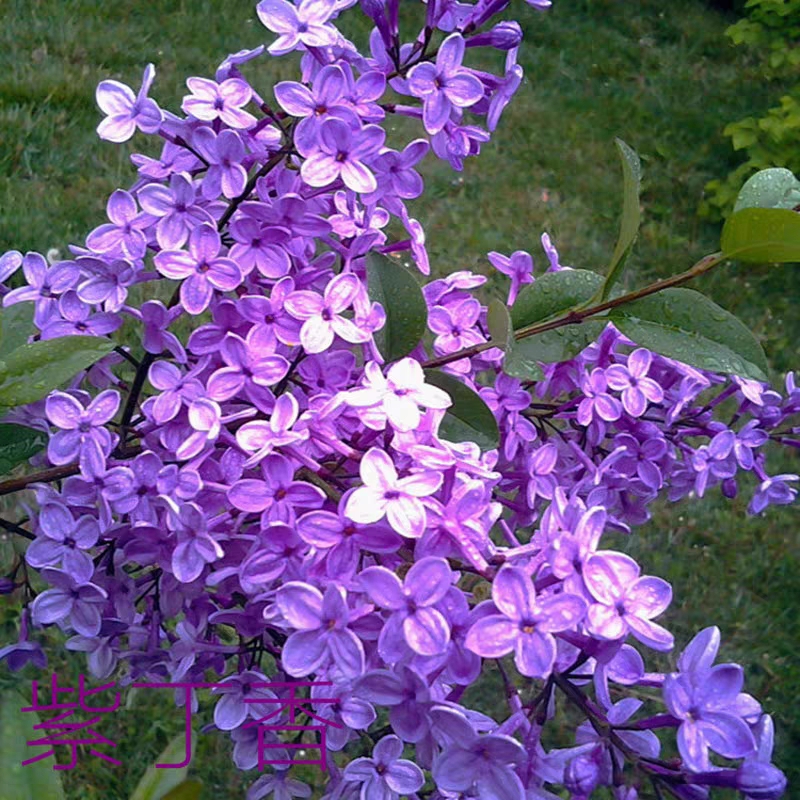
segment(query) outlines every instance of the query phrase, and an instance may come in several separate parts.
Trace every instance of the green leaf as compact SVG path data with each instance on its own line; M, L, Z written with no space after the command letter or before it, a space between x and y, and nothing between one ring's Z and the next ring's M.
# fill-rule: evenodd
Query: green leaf
M613 287L620 277L637 237L641 221L640 200L641 176L641 163L637 153L618 137L615 141L621 158L623 171L623 206L619 234L599 299L603 301L607 299Z
M800 262L800 214L785 209L746 208L732 214L727 220L723 228L721 240L721 250L726 257L749 263L777 263Z
M43 732L34 730L34 726L42 722L35 712L22 712L21 709L30 705L17 691L7 690L0 693L0 775L0 800L64 800L64 793L59 772L52 769L55 762L53 756L23 767L22 762L44 752L41 746L28 746L26 742L41 738Z
M453 402L446 412L439 429L441 437L455 443L473 442L486 451L499 447L499 430L494 414L478 394L452 375L436 370L425 370L425 381L444 390L449 394Z
M593 271L564 269L559 271L543 273L534 283L526 285L520 292L511 311L511 318L515 331L562 314L585 303L595 296L603 283L603 277Z
M6 375L0 386L0 406L13 407L37 401L113 350L115 344L107 339L91 336L69 336L26 344L19 347L5 357Z
M525 380L540 380L545 376L537 362L554 363L565 361L573 358L581 352L600 335L607 325L607 320L589 320L583 323L568 325L518 340L514 344L511 355L504 360L503 369L508 374Z
M4 358L14 350L27 342L29 337L37 331L33 323L34 302L21 302L3 309L0 313L0 358Z
M166 794L162 800L200 800L203 783L196 779L189 779L184 781Z
M168 794L186 781L189 766L174 768L157 768L155 764L178 764L183 763L186 757L186 736L185 731L171 739L154 763L149 766L131 796L129 800L165 800ZM194 754L195 744L195 737L192 735L190 761Z
M507 305L496 297L490 301L487 311L487 323L492 343L499 348L508 353L514 342L514 332L510 313Z
M47 444L48 438L46 434L41 431L18 425L0 423L0 475L6 475L17 465L26 461L33 455L42 450Z
M610 317L619 330L637 344L660 354L695 367L713 372L733 374L745 378L765 380L768 367L766 358L759 342L741 321L700 293L690 289L672 288L627 304L614 310Z
M743 186L738 195L733 211L735 212L747 208L778 208L791 210L800 203L800 182L790 170L783 168L771 168L761 170L750 177Z
M400 264L385 256L375 253L369 253L366 258L368 293L371 300L381 304L386 314L386 322L383 328L375 333L375 341L381 353L388 362L394 361L408 355L417 345L425 334L427 322L427 306L422 291L410 272Z

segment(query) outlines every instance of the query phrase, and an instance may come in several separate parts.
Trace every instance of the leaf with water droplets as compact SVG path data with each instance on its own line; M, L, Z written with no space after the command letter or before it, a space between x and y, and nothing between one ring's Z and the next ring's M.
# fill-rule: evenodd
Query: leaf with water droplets
M427 305L421 290L409 270L386 256L374 252L367 255L366 260L368 294L372 301L380 303L386 313L386 320L383 329L375 332L374 337L379 350L388 362L394 361L407 355L415 348L425 334L427 322Z
M618 307L610 315L611 320L622 333L639 345L660 354L695 367L713 372L733 374L743 378L766 380L767 360L759 342L741 321L700 293L690 289L673 288Z
M749 263L781 263L800 262L800 214L790 210L774 208L746 208L732 214L727 220L723 228L721 239L721 250L726 257Z
M46 396L49 392L65 383L81 371L89 367L114 349L114 343L108 339L91 336L69 336L24 344L5 356L6 373L0 387L0 406L13 407L34 402Z
M0 357L4 357L20 346L26 343L31 335L37 332L33 322L34 302L23 302L15 304L3 309L0 313Z
M800 202L800 182L790 170L783 168L770 168L761 170L750 177L743 186L738 195L733 211L736 212L746 208L765 208L794 209Z
M48 439L47 434L42 431L18 425L8 424L0 424L0 476L8 474L13 468L27 460L45 447Z
M603 277L591 270L565 269L557 271L545 273L536 279L534 283L526 285L520 292L511 311L511 319L515 331L565 313L585 303L593 297L603 284Z

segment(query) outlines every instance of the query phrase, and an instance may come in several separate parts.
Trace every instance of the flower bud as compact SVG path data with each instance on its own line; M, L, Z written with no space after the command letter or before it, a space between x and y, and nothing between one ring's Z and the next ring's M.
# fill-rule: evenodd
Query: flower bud
M594 755L597 749L592 753L580 755L570 761L565 770L564 779L564 785L573 795L584 796L588 797L597 786L600 776L600 767Z
M497 24L491 30L481 33L475 35L466 40L466 47L487 46L506 51L519 46L523 38L523 34L519 24L513 21L505 21Z
M0 577L0 595L4 595L11 594L16 587L15 583L11 578L7 577Z
M722 492L725 497L729 499L733 499L737 496L738 490L737 482L735 478L728 478L722 482Z
M744 762L737 771L737 788L752 800L775 800L783 795L787 786L787 780L783 772L773 765L763 762L750 760Z

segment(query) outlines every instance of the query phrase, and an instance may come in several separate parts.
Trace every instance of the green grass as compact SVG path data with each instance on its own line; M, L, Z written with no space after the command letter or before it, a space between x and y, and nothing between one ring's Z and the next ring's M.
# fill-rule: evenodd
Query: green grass
M566 264L602 270L613 252L622 177L612 139L620 136L641 154L644 170L642 231L626 275L628 287L683 270L717 246L719 228L699 221L696 212L706 181L726 174L737 162L721 132L726 122L764 111L769 106L757 65L721 35L731 21L698 0L628 3L611 0L561 0L551 12L540 15L519 2L517 12L527 34L521 57L527 78L490 144L460 175L429 159L425 166L428 191L413 207L426 228L433 266L438 273L464 268L489 273L485 252L529 249L542 269L541 232L550 232ZM101 79L114 78L138 87L144 65L153 60L158 72L153 94L165 107L178 110L186 75L210 75L226 53L255 46L271 36L258 24L251 0L129 0L101 3L86 0L7 0L0 42L0 249L63 249L103 221L106 196L134 177L127 156L142 145L141 140L119 147L99 141L93 132L101 117L94 103L94 88ZM748 670L748 687L777 718L777 761L794 781L800 781L800 716L795 709L800 683L796 650L800 640L800 556L796 509L774 509L760 519L747 518L743 501L726 502L715 493L704 500L659 507L652 521L624 544L649 572L672 581L676 599L665 619L682 645L702 626L717 622L723 633L722 659L742 662ZM773 269L731 265L705 279L700 287L747 322L764 342L777 376L795 364L800 327L795 273L791 267ZM180 712L153 692L109 719L102 732L119 743L120 770L90 759L64 775L70 798L125 798L146 767L181 725ZM205 782L204 797L239 797L248 781L230 765L225 737L201 736L191 772ZM292 77L292 59L268 62L249 73L265 95L273 82ZM77 676L83 661L53 648L53 664L65 675ZM796 455L778 455L775 471L799 471ZM0 611L8 637L16 610L8 602ZM31 672L13 680L18 689L29 692ZM210 720L206 703L198 723Z

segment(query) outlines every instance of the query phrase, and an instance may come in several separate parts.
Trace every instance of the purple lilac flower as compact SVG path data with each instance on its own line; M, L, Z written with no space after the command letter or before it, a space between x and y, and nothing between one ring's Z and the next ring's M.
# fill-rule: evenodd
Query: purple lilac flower
M720 664L712 666L718 652L720 641L719 628L709 627L698 633L684 650L678 661L679 672L668 675L663 685L664 698L668 711L681 721L677 737L679 751L686 767L695 772L708 771L711 767L708 751L712 750L727 758L738 758L753 755L756 749L755 740L749 726L743 718L759 710L751 696L741 693L744 678L742 667L734 664Z
M378 741L374 747L372 757L361 757L354 760L345 767L344 779L361 784L360 795L361 800L397 800L401 796L406 796L419 790L425 782L422 770L413 762L400 758L403 751L403 743L397 736L389 735Z
M20 670L29 662L39 669L45 669L47 665L47 658L40 644L36 642L29 641L28 634L30 612L27 608L22 611L20 618L20 628L18 642L0 648L0 661L5 660L8 667L13 673Z
M49 460L56 465L67 464L79 459L82 465L81 469L85 471L87 463L91 463L99 473L101 466L115 444L116 436L112 435L105 426L116 415L120 402L118 391L106 390L93 399L86 408L72 395L57 391L50 394L45 405L47 417L52 424L61 429L50 439L47 452Z
M139 213L135 198L129 192L119 189L112 193L107 203L107 215L111 222L97 227L86 239L87 247L99 253L117 254L130 259L143 258L146 248L146 238L143 232L151 223L147 216Z
M154 260L156 267L161 274L170 279L183 281L180 288L181 305L192 315L197 315L206 310L211 302L214 291L231 291L239 285L242 278L238 266L231 259L219 256L221 246L221 239L215 227L207 223L202 223L193 229L189 237L188 252L177 250L162 251L155 256Z
M54 317L42 328L41 340L73 335L82 335L105 336L121 327L122 321L118 315L106 312L91 313L91 306L82 301L74 290L68 290L59 298L58 308L61 319Z
M224 130L217 134L209 128L203 127L194 131L193 142L196 148L209 164L204 176L201 190L204 197L211 200L216 199L221 194L227 198L233 198L243 193L247 180L247 172L242 164L245 154L245 147L239 134L232 130Z
M800 481L800 476L792 474L779 474L763 480L754 494L747 511L752 514L759 514L769 505L785 505L794 502L798 490L788 485L790 481Z
M27 285L9 291L3 298L3 306L7 307L20 302L35 301L34 322L38 327L42 327L50 321L56 310L58 295L75 288L80 278L80 270L76 262L61 262L49 267L43 256L34 252L28 252L23 259L22 266Z
M11 250L0 255L0 283L5 283L10 277L16 273L19 268L23 263L23 256L19 251Z
M37 625L57 623L63 626L70 625L79 634L89 637L95 636L100 632L102 621L102 610L107 598L107 592L97 585L81 580L77 580L67 573L56 569L43 568L40 575L54 587L38 594L31 604L32 620Z
M207 122L211 122L218 119L230 128L247 129L256 123L256 118L242 108L250 102L252 95L252 88L244 80L237 78L229 78L220 83L206 78L194 77L185 81L192 94L183 98L182 109L197 119Z
M522 285L529 284L534 281L533 274L534 267L532 257L525 251L516 251L509 256L505 256L495 251L487 253L490 262L497 270L510 277L511 281L507 303L511 307L514 303Z
M348 188L356 192L365 193L375 192L377 185L377 181L367 162L377 155L385 140L385 130L375 125L368 125L354 132L345 121L331 116L320 125L319 133L313 146L303 151L306 158L301 167L301 176L310 186L319 187L327 186L340 178Z
M399 659L403 651L398 652L397 644L399 639L403 639L413 651L424 656L436 655L444 651L449 642L450 632L448 622L442 613L434 607L446 595L452 583L453 575L446 561L441 558L427 557L414 563L403 582L390 570L379 566L369 567L360 573L358 581L374 603L392 612L384 626L378 644L379 653L389 664Z
M581 388L585 396L581 401L577 410L577 420L582 426L587 426L596 418L610 423L620 418L622 411L622 406L619 400L607 393L608 385L605 372L602 368L595 368L589 376L584 376L581 382Z
M453 107L462 108L474 105L484 96L484 90L481 81L467 69L461 66L466 46L463 37L457 33L453 33L440 46L435 63L424 62L412 68L408 76L408 89L414 95L423 99L423 118L426 130L431 134L435 134L442 130L449 118Z
M180 312L180 307L170 310L159 300L150 300L141 305L140 312L144 328L142 339L142 345L145 351L154 355L159 355L165 351L169 351L179 363L185 363L187 358L185 349L175 334L171 333L167 329Z
M373 162L372 166L377 179L377 189L372 193L368 194L363 197L364 202L369 203L377 202L387 195L394 196L404 199L412 199L421 195L424 188L423 180L414 168L425 156L430 148L427 140L419 139L411 142L400 152L393 150L387 150L381 153Z
M481 304L474 298L470 298L459 303L446 306L436 306L431 309L428 315L428 326L437 336L433 344L439 353L449 354L484 341L484 337L476 328L481 312Z
M478 620L469 631L466 642L467 647L485 658L498 658L513 651L517 667L522 674L530 677L545 678L551 673L556 655L556 642L553 633L574 629L586 614L586 603L583 598L570 594L552 595L539 599L531 579L524 571L516 567L504 566L493 581L491 598L499 612Z
M425 508L419 498L431 495L439 489L443 478L441 474L431 471L415 473L400 479L391 458L382 450L372 447L363 457L360 464L360 474L364 485L353 492L348 499L344 508L344 515L356 523L374 523L386 516L392 528L404 537L419 538L424 531L426 522Z
M145 133L151 134L157 132L163 119L163 114L156 102L147 96L155 76L155 67L149 63L145 69L141 88L137 96L127 85L113 80L104 80L97 86L96 100L99 107L107 116L96 129L101 139L117 143L124 142L131 138L137 128Z
M587 622L591 633L605 639L614 640L624 638L629 631L640 641L653 649L665 651L671 649L674 643L672 634L651 620L668 608L672 598L671 586L661 578L650 576L640 576L640 567L630 556L612 551L598 551L587 560L582 573L587 588L596 602L589 607Z
M308 47L323 47L334 44L338 36L336 29L328 23L336 8L336 0L303 0L296 6L285 0L261 0L257 7L257 11L260 21L270 30L279 34L278 38L268 49L273 56L283 55L295 49L300 45Z
M174 549L171 562L172 572L181 583L190 583L199 577L206 565L224 556L224 551L208 529L208 520L202 509L194 503L184 503L179 506L171 503L169 519L169 526L177 538L177 544Z
M244 465L248 467L258 463L276 447L296 444L308 438L309 434L307 430L291 430L297 419L299 411L297 400L290 394L282 394L276 401L269 422L259 421L245 423L236 433L236 441L243 450L251 455Z
M273 280L283 277L290 272L292 263L286 248L289 238L286 229L264 224L253 218L242 216L233 221L230 226L230 233L235 242L231 247L229 257L236 262L244 274L248 275L255 268L265 277Z
M292 800L292 798L309 798L312 794L312 788L307 784L290 776L288 767L278 764L273 772L260 777L247 789L246 800L260 800L269 796L274 800Z
M302 677L318 670L330 661L348 678L356 678L364 673L365 657L363 645L358 637L349 627L351 612L347 604L345 591L334 584L329 584L324 595L315 587L303 582L288 582L279 589L276 598L277 605L282 615L295 632L291 633L283 648L281 659L284 670L293 677Z
M86 303L96 305L103 304L105 312L118 312L126 300L128 295L128 287L133 283L135 276L135 270L132 264L125 259L117 259L106 261L95 259L80 258L76 261L84 270L90 273L91 277L79 284L77 288L77 295Z
M627 413L634 417L639 417L644 414L648 403L660 403L664 396L661 386L651 378L647 377L652 363L652 353L639 347L628 356L627 366L616 364L607 368L605 375L609 388L622 392L622 404Z
M262 337L268 350L274 351L278 341L289 346L295 346L301 344L299 335L302 324L286 311L284 300L294 289L294 283L290 277L277 282L273 287L269 298L255 295L245 295L238 301L237 306L243 318L258 325Z

